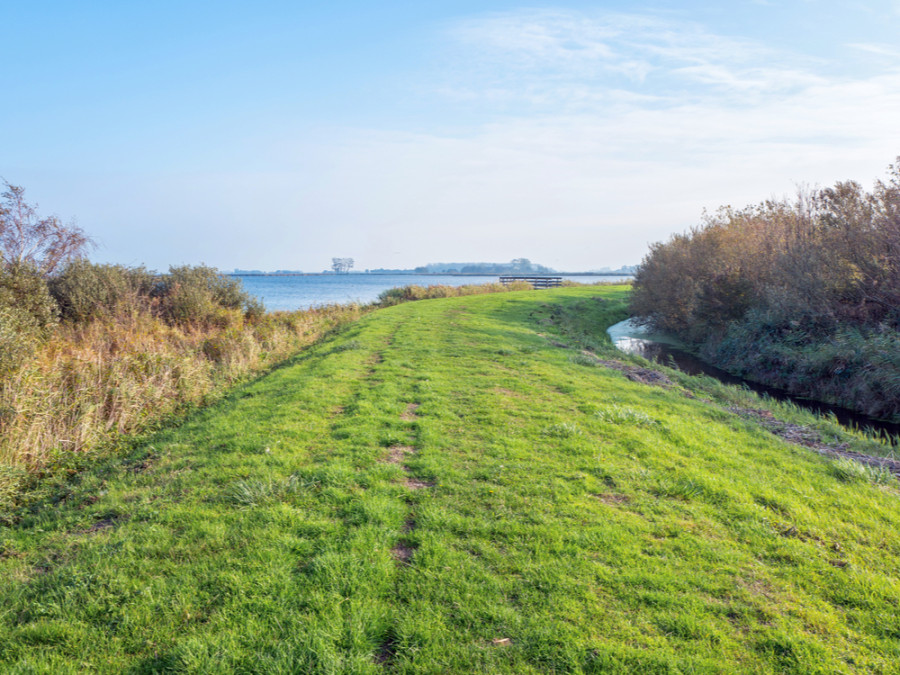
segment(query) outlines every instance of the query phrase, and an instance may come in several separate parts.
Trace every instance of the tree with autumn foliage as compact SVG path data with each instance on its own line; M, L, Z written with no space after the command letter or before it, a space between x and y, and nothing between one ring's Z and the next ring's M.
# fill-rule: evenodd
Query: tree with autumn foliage
M29 204L25 199L25 189L3 180L5 189L0 198L0 264L8 271L29 269L45 277L51 275L65 263L82 257L92 242L82 229L73 223L65 224L56 216L39 216L36 205Z

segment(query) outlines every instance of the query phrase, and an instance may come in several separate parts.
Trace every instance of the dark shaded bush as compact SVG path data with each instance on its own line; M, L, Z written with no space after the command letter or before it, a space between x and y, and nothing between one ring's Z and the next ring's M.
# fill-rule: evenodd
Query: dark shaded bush
M26 359L32 355L42 336L41 327L32 315L15 307L0 304L0 378L4 377L15 371Z
M149 297L158 281L157 276L143 267L130 268L119 265L94 264L84 260L78 260L71 263L59 274L49 281L49 290L59 306L62 318L69 321L82 322L115 315L126 307L141 308L149 305Z
M57 324L59 313L57 305L50 293L47 282L37 269L27 264L0 267L0 307L12 308L19 314L30 317L39 329L46 330Z
M56 304L50 295L45 281L35 268L29 265L17 265L5 268L0 267L0 377L4 377L15 371L24 360L31 356L40 341L47 336L58 321L58 312Z

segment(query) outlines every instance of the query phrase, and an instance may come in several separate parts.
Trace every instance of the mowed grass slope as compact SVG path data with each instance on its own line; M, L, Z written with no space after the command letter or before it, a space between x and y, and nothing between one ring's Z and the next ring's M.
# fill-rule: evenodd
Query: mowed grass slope
M604 327L624 317L625 288L606 286L414 302L375 312L180 426L149 439L130 457L74 477L61 493L23 513L17 525L0 530L0 672L408 673L888 673L900 670L900 503L895 485L880 485L790 444L678 386L653 386L631 380L560 344L556 323L568 316L567 328L601 345Z

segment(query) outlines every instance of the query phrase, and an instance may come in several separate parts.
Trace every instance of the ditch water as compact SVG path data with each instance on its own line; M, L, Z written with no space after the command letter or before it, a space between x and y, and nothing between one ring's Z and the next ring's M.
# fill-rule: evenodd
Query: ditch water
M896 445L900 442L900 424L872 418L842 407L791 395L783 390L746 380L718 368L679 348L678 342L664 335L650 333L643 327L635 324L629 319L609 327L608 333L614 345L623 352L636 355L677 369L691 375L707 375L727 384L744 386L760 394L782 401L788 401L820 415L833 415L841 425L852 429L863 429Z

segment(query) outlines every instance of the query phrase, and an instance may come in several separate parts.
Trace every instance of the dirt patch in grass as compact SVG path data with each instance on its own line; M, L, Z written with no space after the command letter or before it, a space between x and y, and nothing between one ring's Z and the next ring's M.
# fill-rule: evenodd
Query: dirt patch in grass
M78 534L93 534L107 530L116 526L119 522L119 518L106 518L95 523L86 529L79 531Z
M604 494L594 494L592 496L609 505L619 505L626 504L631 502L631 497L623 494L606 493Z
M414 421L418 417L417 412L421 404L415 403L411 403L407 405L406 410L401 415L401 421Z
M149 459L146 459L135 464L129 467L128 470L129 472L138 474L146 471L153 467L153 461Z
M374 660L377 665L386 666L390 665L394 660L396 656L396 648L393 641L387 641L380 645L374 656Z
M388 454L382 461L387 463L396 464L402 463L405 458L415 453L415 448L408 446L391 446L388 450Z
M652 369L627 364L617 361L599 359L595 360L598 365L613 369L623 373L629 380L655 386L670 387L675 385L663 372Z
M400 542L394 546L391 552L393 558L400 564L408 564L412 557L415 551L413 547L404 542Z
M412 478L407 478L405 482L406 487L413 490L417 490L425 488L429 488L434 487L435 483L427 481L423 481L418 479Z
M24 554L18 551L11 546L7 545L0 544L0 560L14 558L20 558L24 557Z

